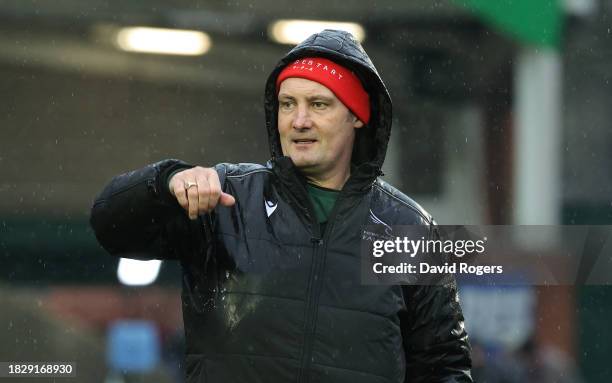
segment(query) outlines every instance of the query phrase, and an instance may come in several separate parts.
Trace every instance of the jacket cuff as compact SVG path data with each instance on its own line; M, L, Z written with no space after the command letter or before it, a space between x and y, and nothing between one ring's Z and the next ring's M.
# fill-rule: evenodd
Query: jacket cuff
M169 186L169 182L171 177L175 174L181 171L195 167L195 166L184 162L179 160L173 160L171 165L161 168L159 173L157 177L157 188L159 191L159 196L162 201L163 202L170 205L172 204L176 204L176 198L170 193Z

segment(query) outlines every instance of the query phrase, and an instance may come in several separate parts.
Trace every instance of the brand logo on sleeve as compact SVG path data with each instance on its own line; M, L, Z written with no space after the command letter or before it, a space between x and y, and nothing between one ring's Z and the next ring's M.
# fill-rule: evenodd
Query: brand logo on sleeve
M393 231L390 225L389 225L376 216L370 208L369 214L369 218L367 224L370 225L378 226L383 230L374 230L377 232L370 231L365 228L362 234L362 239L368 240L372 241L376 239L386 239L393 238Z

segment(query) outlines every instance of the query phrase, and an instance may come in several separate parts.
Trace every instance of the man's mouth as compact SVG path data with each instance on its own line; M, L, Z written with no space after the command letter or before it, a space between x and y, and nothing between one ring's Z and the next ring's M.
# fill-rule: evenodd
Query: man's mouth
M316 142L318 140L310 139L295 139L292 141L296 144L312 144Z

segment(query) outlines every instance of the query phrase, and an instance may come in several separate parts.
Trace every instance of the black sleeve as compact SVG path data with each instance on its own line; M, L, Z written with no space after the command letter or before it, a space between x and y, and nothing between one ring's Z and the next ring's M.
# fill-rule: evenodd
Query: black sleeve
M193 167L179 160L165 160L130 172L114 177L97 197L91 210L90 223L100 244L112 255L137 259L179 259L181 254L193 239L185 241L176 240L181 237L191 237L199 235L198 221L190 221L176 200L168 191L168 176L179 169L187 169Z
M405 382L415 383L420 382L473 382L471 375L471 351L464 325L464 319L459 302L456 282L453 275L447 274L442 276L435 284L402 286L404 294L407 310L401 318L403 341L406 358L406 377ZM430 238L438 238L435 223L431 223Z

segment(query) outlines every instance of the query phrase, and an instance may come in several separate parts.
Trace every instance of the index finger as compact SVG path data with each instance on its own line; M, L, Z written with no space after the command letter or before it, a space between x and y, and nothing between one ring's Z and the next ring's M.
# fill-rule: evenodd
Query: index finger
M215 169L211 169L207 176L208 178L210 189L210 195L208 207L210 211L214 209L218 202L222 192L219 178Z

